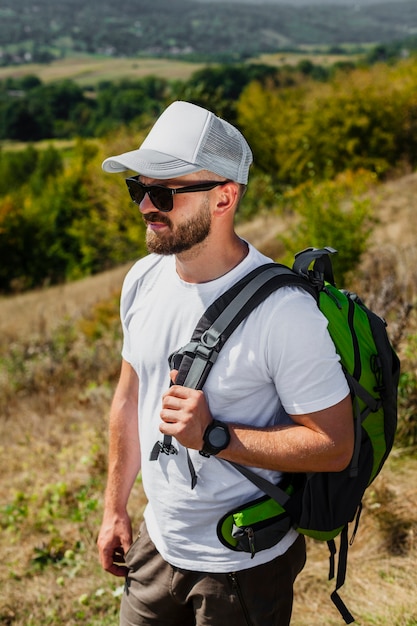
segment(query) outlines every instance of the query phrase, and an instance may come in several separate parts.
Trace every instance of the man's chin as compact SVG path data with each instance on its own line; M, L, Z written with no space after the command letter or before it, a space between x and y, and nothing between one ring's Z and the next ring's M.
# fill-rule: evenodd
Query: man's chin
M153 253L167 256L175 253L175 247L170 242L164 241L153 233L148 233L146 239L146 245L149 253Z

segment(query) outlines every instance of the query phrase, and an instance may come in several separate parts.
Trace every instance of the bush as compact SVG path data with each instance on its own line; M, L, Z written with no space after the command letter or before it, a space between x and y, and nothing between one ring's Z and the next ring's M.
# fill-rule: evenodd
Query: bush
M0 253L3 262L0 267L0 292L20 291L48 284L56 284L102 271L142 255L145 251L143 222L119 177L107 176L101 169L102 157L96 144L78 141L65 159L53 146L41 151L31 147L22 151L0 154Z
M287 234L279 237L288 251L285 261L291 263L296 252L311 246L319 248L329 246L338 250L338 254L332 258L336 282L343 287L348 278L348 274L357 268L371 232L372 218L369 200L356 197L373 182L373 177L365 172L355 174L348 172L334 181L315 185L307 183L284 195L282 202L296 214L296 224Z

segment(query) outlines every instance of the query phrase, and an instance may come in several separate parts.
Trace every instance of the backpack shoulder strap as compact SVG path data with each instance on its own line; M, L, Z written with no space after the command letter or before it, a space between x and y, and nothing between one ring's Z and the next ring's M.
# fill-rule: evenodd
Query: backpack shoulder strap
M189 344L170 356L170 364L172 368L178 369L176 383L192 388L201 389L219 352L229 337L238 326L262 301L279 288L285 286L299 286L306 290L317 300L318 296L318 290L304 278L293 271L285 265L271 263L257 267L213 302L200 319L194 331Z
M307 280L293 271L287 266L275 263L268 263L254 269L217 298L208 308L202 316L195 328L189 343L169 356L170 369L178 370L175 384L186 386L197 389L202 388L221 348L235 329L251 311L276 289L286 285L298 285L312 294L318 302L318 292ZM156 442L150 454L150 460L156 461L161 451L166 454L173 454L177 453L170 436L164 435L163 442ZM196 475L189 460L190 471L192 478L192 487L196 482Z
M222 347L232 333L243 320L253 310L274 291L283 286L298 286L308 291L318 303L318 290L303 277L284 265L275 263L269 263L257 267L245 276L217 298L208 308L202 316L195 328L189 343L169 356L170 369L178 370L175 384L197 389L202 389L209 373ZM165 434L162 442L156 442L150 454L150 460L155 461L161 452L168 454L176 454L177 450L172 444L172 438ZM192 477L192 486L196 485L196 475L189 459L190 472Z

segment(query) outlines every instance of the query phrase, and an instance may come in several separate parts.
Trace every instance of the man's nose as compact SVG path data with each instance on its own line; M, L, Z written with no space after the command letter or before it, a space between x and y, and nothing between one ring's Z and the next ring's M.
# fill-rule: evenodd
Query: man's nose
M151 212L155 212L156 208L151 199L148 193L145 193L144 197L140 204L139 203L139 208L141 212L143 214Z

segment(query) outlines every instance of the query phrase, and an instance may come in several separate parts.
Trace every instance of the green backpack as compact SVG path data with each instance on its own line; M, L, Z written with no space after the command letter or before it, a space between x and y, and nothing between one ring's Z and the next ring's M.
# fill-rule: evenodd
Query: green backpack
M355 430L354 452L349 466L342 472L322 472L285 476L284 482L276 486L245 467L232 463L236 468L263 491L266 495L237 510L227 512L218 524L218 535L221 542L232 550L247 551L253 557L258 551L272 546L293 526L302 534L327 542L330 550L330 566L329 579L334 577L336 548L334 538L340 535L339 557L336 587L331 597L347 624L355 621L337 592L345 581L348 546L348 524L355 521L353 537L357 529L364 492L379 473L393 445L397 422L397 391L400 367L399 360L389 341L384 320L368 309L356 295L336 288L330 257L336 250L328 247L321 249L309 248L297 254L292 268L273 263L258 267L223 294L209 307L200 320L189 343L170 357L171 368L179 369L176 384L201 389L220 350L238 324L273 291L285 285L298 285L314 296L320 309L327 318L329 332L336 346L351 392L354 410ZM166 438L161 447L166 452L170 444Z

